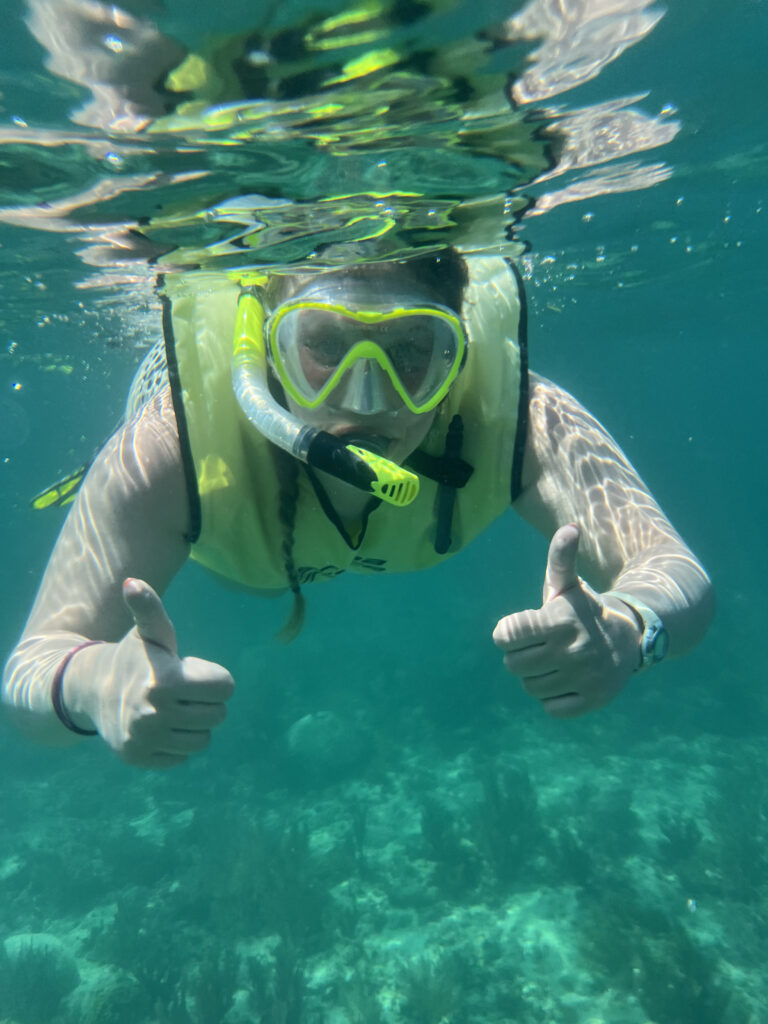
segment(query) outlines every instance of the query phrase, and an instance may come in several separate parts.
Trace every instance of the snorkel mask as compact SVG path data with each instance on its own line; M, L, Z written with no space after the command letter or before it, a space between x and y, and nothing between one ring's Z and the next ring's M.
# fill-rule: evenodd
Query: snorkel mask
M273 398L268 385L268 366L272 368L288 396L300 407L312 410L324 404L359 415L372 415L403 407L418 415L434 409L446 396L466 360L467 342L459 317L445 306L420 303L365 306L329 299L311 291L278 306L266 320L263 305L252 291L240 296L234 339L233 380L236 399L252 424L272 442L308 464L395 505L404 507L416 498L419 485L418 476L358 444L349 443L302 421Z

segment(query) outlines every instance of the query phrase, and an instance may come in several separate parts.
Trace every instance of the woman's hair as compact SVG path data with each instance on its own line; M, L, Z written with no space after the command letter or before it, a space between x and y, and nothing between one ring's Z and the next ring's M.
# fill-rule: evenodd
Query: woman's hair
M399 288L404 288L415 293L415 297L438 302L460 314L463 298L463 292L468 279L465 262L454 249L445 249L438 253L399 261L357 265L326 273L341 281L348 281L356 285L370 283L373 296ZM294 600L290 618L277 637L288 644L297 637L303 625L305 613L305 604L293 555L298 493L299 464L293 457L275 445L270 445L279 487L278 514L283 534L282 549L285 571ZM270 310L299 292L318 277L314 274L276 274L271 277L265 291L264 300Z
M270 310L316 282L328 281L342 286L347 283L356 287L369 287L373 302L399 289L412 293L414 298L435 301L460 313L463 297L463 292L468 280L465 262L455 250L449 248L436 253L400 260L360 264L312 273L272 274L264 292L265 303Z

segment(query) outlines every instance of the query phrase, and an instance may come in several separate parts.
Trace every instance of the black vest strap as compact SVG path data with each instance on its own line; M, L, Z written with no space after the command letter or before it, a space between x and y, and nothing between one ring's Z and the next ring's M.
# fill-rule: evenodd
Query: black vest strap
M506 260L510 270L516 279L520 309L517 341L520 359L520 385L517 420L511 475L510 499L513 504L522 493L522 483L523 465L529 420L529 378L527 324L527 299L523 280L517 265L511 260Z
M457 489L465 486L474 471L472 466L460 458L463 441L463 423L461 415L457 414L452 417L446 435L445 448L443 456L434 456L419 450L415 451L404 463L408 467L439 484L436 502L436 524L434 548L439 555L447 552L451 543L451 529Z
M171 300L162 290L164 280L161 275L156 283L161 302L166 359L173 406L177 424L189 507L190 529L185 538L190 544L195 543L199 538L201 530L201 505L194 462L184 408L181 383L175 345Z
M463 428L461 418L458 414L453 417L446 436L446 445L444 454L440 456L431 455L421 450L416 450L404 461L404 465L418 474L434 481L443 486L456 489L464 487L474 471L471 465L459 457L462 442Z

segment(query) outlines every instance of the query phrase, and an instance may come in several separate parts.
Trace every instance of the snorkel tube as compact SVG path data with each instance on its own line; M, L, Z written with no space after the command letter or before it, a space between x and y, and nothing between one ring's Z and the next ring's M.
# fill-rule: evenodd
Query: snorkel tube
M272 395L268 386L266 353L263 335L264 312L261 304L253 294L245 292L240 296L235 327L232 366L233 388L237 402L252 425L272 443L314 468L328 473L339 479L398 507L405 507L416 498L419 488L418 477L397 464L354 444L347 444L327 432L303 423L280 404Z

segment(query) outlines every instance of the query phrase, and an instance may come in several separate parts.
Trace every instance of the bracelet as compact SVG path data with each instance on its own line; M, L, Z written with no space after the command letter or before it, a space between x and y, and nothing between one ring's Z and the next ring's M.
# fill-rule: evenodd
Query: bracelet
M88 736L98 735L97 730L89 730L81 728L75 724L63 703L63 685L64 673L74 655L85 648L101 643L101 641L88 640L72 648L63 658L59 664L54 675L51 686L51 700L55 713L64 726L69 730L79 735Z

